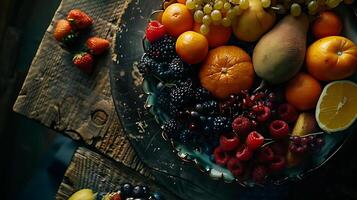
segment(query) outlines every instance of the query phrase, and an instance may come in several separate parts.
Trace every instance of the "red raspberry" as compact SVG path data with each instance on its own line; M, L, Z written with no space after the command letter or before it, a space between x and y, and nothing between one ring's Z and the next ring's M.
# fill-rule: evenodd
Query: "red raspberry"
M228 153L226 152L219 146L220 147L215 148L214 153L214 159L217 164L223 166L225 166L228 161L230 157Z
M166 33L165 27L160 22L156 21L151 21L153 22L149 22L147 27L146 30L146 38L150 41L148 42L152 43L163 37Z
M233 131L239 135L239 136L243 136L243 137L248 135L252 128L252 124L250 120L248 118L241 116L239 116L233 121L232 126Z
M286 161L285 157L281 156L275 156L272 162L269 166L269 168L271 172L275 172L283 170L286 166Z
M244 166L242 162L241 162L236 158L232 157L234 158L229 159L228 164L227 162L227 167L230 172L236 177L237 177L243 174L244 170Z
M253 154L252 151L245 146L244 145L241 149L240 147L240 151L239 149L236 154L236 158L241 161L247 161L251 159Z
M246 139L246 143L247 147L251 150L255 150L259 148L263 145L264 141L264 137L259 133L256 131L254 131L252 132L248 135Z
M230 134L224 134L220 136L220 146L223 151L231 151L237 148L239 144L239 139L236 135Z
M274 159L274 154L273 150L269 147L267 147L269 146L265 147L261 150L259 151L257 155L258 161L263 163L270 162Z
M269 107L262 105L256 105L252 107L252 111L255 113L257 121L260 122L264 122L270 119L271 115L271 109Z
M253 168L251 176L252 176L253 181L255 181L257 183L263 183L265 180L267 173L266 167L263 166L263 165L259 165Z
M296 108L290 104L286 103L279 106L278 111L279 117L280 115L281 120L285 121L289 123L292 123L296 121L298 117L299 114Z
M289 135L290 131L289 125L285 122L281 120L275 120L270 124L269 129L270 133L273 138L278 138L276 139L287 137Z

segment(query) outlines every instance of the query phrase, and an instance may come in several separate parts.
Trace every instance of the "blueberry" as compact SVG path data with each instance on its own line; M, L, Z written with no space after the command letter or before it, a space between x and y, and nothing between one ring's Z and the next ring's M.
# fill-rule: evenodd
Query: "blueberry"
M126 198L125 200L134 200L134 198L132 197L128 197L130 198Z
M136 198L142 197L143 195L143 191L142 186L137 185L137 186L134 187L132 191L132 196Z
M128 197L131 196L133 188L133 186L129 183L125 183L121 188L121 193L124 197Z
M102 200L103 198L107 193L105 192L99 192L96 197L96 200Z
M142 186L143 196L146 197L149 195L149 190L150 190L148 186Z
M147 200L144 198L136 198L133 200Z

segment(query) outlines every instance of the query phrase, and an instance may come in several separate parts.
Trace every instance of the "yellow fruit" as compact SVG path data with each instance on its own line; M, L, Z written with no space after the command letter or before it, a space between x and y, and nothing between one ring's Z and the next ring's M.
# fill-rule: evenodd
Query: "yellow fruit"
M319 126L323 130L329 133L340 131L344 130L348 128L353 124L357 117L357 84L353 82L349 81L336 81L330 83L324 88L317 104L315 116Z
M302 136L313 133L315 132L317 128L317 124L314 115L311 113L304 112L306 113L301 113L298 118L292 132L292 136ZM304 158L304 156L292 153L289 150L286 156L287 164L288 167L293 167L298 165Z
M95 195L91 189L84 189L80 190L74 193L68 200L93 200L95 199Z

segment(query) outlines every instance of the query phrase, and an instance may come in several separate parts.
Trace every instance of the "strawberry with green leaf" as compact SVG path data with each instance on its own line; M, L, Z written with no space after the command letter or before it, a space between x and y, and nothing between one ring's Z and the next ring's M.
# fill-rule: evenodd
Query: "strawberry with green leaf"
M85 52L81 52L81 53L76 54L73 59L73 62L76 67L81 70L87 73L91 73L93 69L94 58L93 57L91 54Z
M55 26L55 28L53 34L56 40L60 42L67 43L73 42L77 37L78 35L73 29L70 23L66 20L61 19L63 20L58 20Z

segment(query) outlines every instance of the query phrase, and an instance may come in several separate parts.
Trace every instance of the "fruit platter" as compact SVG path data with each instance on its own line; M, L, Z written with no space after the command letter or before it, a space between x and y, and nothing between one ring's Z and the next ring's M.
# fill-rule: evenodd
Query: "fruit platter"
M246 187L276 185L298 180L322 166L338 151L353 132L357 115L357 86L356 82L357 60L357 28L352 1L328 0L294 1L262 0L172 0L163 2L158 0L149 2L133 1L126 9L116 43L117 63L111 67L111 81L113 95L117 110L126 132L139 155L148 166L159 171L184 179L190 179L188 174L196 173L190 168L185 172L186 167L191 164L199 169L205 177L230 183L237 183Z

